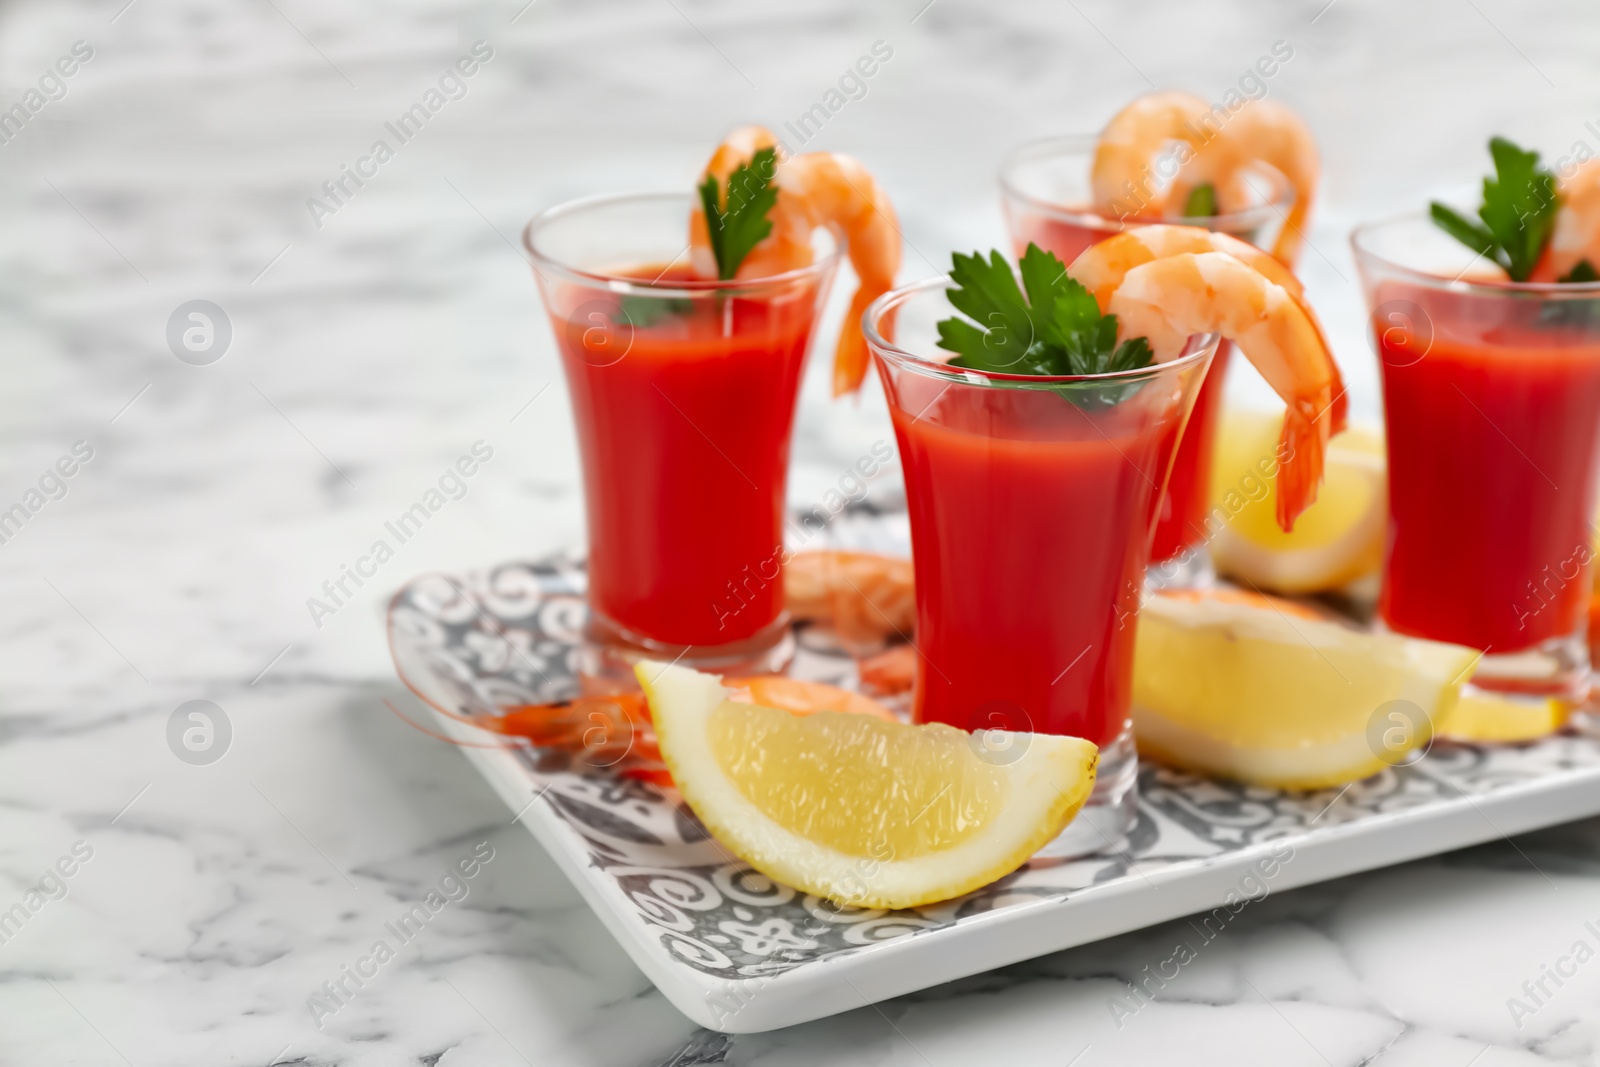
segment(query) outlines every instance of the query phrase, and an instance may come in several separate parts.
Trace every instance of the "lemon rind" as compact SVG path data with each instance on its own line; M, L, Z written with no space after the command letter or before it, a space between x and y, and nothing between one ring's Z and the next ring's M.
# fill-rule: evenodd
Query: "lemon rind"
M1327 461L1330 468L1336 467L1367 477L1369 505L1345 531L1320 544L1296 548L1273 546L1255 540L1230 523L1218 528L1208 548L1217 571L1239 576L1260 587L1288 594L1308 593L1340 588L1377 571L1381 564L1383 540L1387 521L1387 472L1383 453L1369 451L1353 435L1363 432L1354 428L1330 442ZM1272 426L1281 425L1281 419L1270 419Z
M1534 700L1497 697L1493 695L1464 696L1439 722L1437 732L1441 738L1468 743L1521 743L1535 741L1560 731L1567 723L1572 709L1558 698L1550 697Z
M1250 784L1303 792L1332 787L1371 776L1388 764L1371 753L1364 734L1348 736L1337 741L1296 749L1249 746L1221 740L1173 721L1149 709L1134 706L1133 721L1137 748L1141 756L1166 765ZM1418 737L1418 746L1428 738Z
M715 760L705 728L712 712L726 700L727 692L715 677L681 667L646 662L635 669L652 707L659 747L681 795L715 839L750 866L778 882L839 903L870 908L907 908L950 899L989 884L1016 869L1064 828L1086 802L1093 787L1098 751L1090 742L1075 738L1032 734L1025 753L1007 768L1010 794L1000 812L982 832L949 849L908 859L853 856L799 836L768 817L744 796ZM673 700L657 699L665 691L672 691Z
M1141 756L1177 767L1257 785L1296 790L1327 788L1368 777L1426 743L1445 724L1480 653L1462 646L1418 639L1362 633L1335 622L1295 618L1290 623L1268 609L1219 600L1180 601L1156 596L1146 603L1140 625L1144 656L1159 655L1162 646L1189 633L1229 642L1245 640L1301 650L1309 644L1349 669L1362 668L1386 673L1377 703L1357 702L1341 713L1323 710L1297 727L1294 686L1280 679L1276 690L1249 701L1258 713L1217 722L1215 712L1195 726L1136 698L1132 713L1136 743ZM1423 709L1428 721L1405 750L1374 753L1367 734L1370 715L1388 700L1408 700ZM1282 708L1268 729L1261 728L1260 708ZM1146 691L1171 691L1171 678L1164 683L1143 682Z
M1386 513L1380 508L1364 515L1344 538L1321 546L1296 549L1276 549L1263 546L1226 525L1217 530L1210 546L1212 560L1219 572L1238 575L1256 585L1289 594L1311 593L1339 588L1377 570L1380 565Z

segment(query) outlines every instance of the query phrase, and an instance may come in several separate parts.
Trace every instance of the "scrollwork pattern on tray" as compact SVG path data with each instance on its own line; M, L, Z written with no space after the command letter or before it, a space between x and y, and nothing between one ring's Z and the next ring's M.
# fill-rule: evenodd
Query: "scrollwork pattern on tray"
M1558 738L1534 746L1487 749L1441 743L1415 766L1394 767L1340 790L1294 793L1229 784L1156 767L1141 768L1139 816L1132 834L1100 855L1068 862L1042 861L956 901L900 912L836 905L781 885L738 862L731 862L693 817L655 786L590 772L576 773L563 753L530 749L518 753L532 796L547 788L553 793L541 800L569 829L593 868L614 881L646 928L656 931L667 951L689 968L737 982L758 981L826 958L969 921L998 910L1026 906L1170 866L1203 863L1223 855L1393 812L1450 803L1542 776L1595 770L1600 754L1587 738ZM390 639L434 672L432 690L457 694L457 712L490 712L505 705L565 699L577 691L576 665L585 623L583 562L562 557L506 564L482 574L420 577L398 595L390 613ZM853 663L837 649L821 641L807 642L794 670L817 681L853 677ZM905 523L901 514L859 516L861 523L883 522L887 537Z

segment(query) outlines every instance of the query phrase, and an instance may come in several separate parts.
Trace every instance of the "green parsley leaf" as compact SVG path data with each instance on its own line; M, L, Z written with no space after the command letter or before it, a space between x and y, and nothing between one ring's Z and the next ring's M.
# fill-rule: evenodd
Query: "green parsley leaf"
M1151 365L1154 361L1153 352L1146 337L1137 337L1124 340L1114 352L1107 368L1108 372L1120 372L1134 370Z
M685 298L664 298L632 294L625 294L620 297L619 304L620 325L630 325L636 328L648 327L671 315L683 315L692 310L693 302Z
M987 262L979 252L969 256L953 253L951 277L957 286L947 292L951 304L974 322L950 319L939 322L940 346L958 353L968 361L962 365L982 370L1010 373L1051 373L1021 369L1038 338L1033 317L1010 265L996 250Z
M1478 211L1482 226L1435 201L1429 208L1434 223L1463 244L1500 265L1514 282L1527 281L1543 252L1553 229L1558 204L1555 174L1539 165L1539 153L1522 149L1504 138L1494 137L1489 146L1497 173L1483 181L1483 202Z
M1084 288L1067 274L1065 266L1057 257L1031 244L1018 262L1040 340L1067 353L1068 365L1090 365L1103 342L1100 335L1103 324L1096 301ZM1110 321L1113 345L1116 324L1113 317ZM1067 370L1055 373L1095 373L1091 371Z
M1218 214L1215 187L1208 182L1194 187L1188 194L1182 214L1190 218L1211 217Z
M1545 301L1536 321L1541 326L1579 330L1591 333L1600 325L1600 308L1595 300L1584 298ZM1600 281L1600 273L1588 259L1582 259L1565 275L1557 280L1561 283L1589 283Z
M1434 223L1451 236L1477 253L1492 259L1496 258L1497 241L1493 234L1480 224L1465 217L1442 203L1434 202L1430 204L1430 214Z
M1578 262L1568 274L1557 280L1562 283L1586 283L1600 281L1600 274L1587 258Z
M743 260L757 244L771 233L774 224L766 217L776 203L778 191L771 183L777 167L776 149L770 147L756 151L748 163L740 165L729 177L725 196L721 194L713 177L708 176L699 191L708 227L710 241L720 280L733 279Z
M1061 260L1053 254L1044 251L1031 242L1018 262L1018 270L1030 308L1050 309L1059 297L1074 298L1080 291L1083 296L1089 296L1080 285L1073 289L1057 288L1063 280L1071 281ZM1010 270L998 251L992 253L994 261L1009 275Z
M1115 315L1102 315L1093 296L1068 271L1059 258L1031 243L1019 262L1016 274L998 250L988 256L953 254L951 276L955 286L947 292L951 305L972 319L949 318L938 322L939 346L958 355L950 360L950 366L1021 375L1093 375L1139 369L1153 363L1153 353L1145 337L1117 341L1118 325ZM1095 386L1093 398L1080 387L1062 386L1063 395L1081 406L1111 404L1133 392Z

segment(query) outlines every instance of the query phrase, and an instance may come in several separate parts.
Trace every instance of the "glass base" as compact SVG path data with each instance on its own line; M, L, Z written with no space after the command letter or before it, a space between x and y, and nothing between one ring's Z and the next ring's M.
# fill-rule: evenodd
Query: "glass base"
M1574 708L1567 721L1567 729L1587 737L1600 740L1600 705L1593 700ZM1596 696L1596 691L1591 689L1591 697Z
M1089 801L1062 833L1034 854L1034 860L1065 860L1126 848L1126 838L1136 819L1138 794L1137 787L1138 761L1130 725L1110 744L1101 749L1096 781Z
M1581 628L1577 633L1551 639L1527 649L1504 653L1486 652L1479 661L1469 681L1469 687L1496 694L1534 698L1554 697L1574 706L1584 705L1590 694L1591 665L1586 631ZM1380 616L1374 623L1374 628L1381 633L1401 633L1388 626Z
M752 637L722 645L709 646L679 645L654 641L633 633L592 610L584 639L576 651L576 668L586 687L608 692L638 688L633 673L633 664L646 659L679 665L717 675L738 676L782 673L792 661L796 646L787 611Z
M1190 548L1168 560L1151 563L1146 572L1147 589L1203 589L1215 586L1217 577L1206 545L1202 544Z
M1474 687L1496 693L1537 697L1556 697L1573 704L1582 704L1588 699L1590 684L1590 661L1586 633L1581 630L1577 634L1551 639L1529 649L1504 654L1486 653L1475 668L1471 683Z

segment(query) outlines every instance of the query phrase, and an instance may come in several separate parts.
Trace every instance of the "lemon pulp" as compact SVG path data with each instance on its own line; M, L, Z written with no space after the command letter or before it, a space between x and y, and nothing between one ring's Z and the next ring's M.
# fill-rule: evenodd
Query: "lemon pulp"
M1218 436L1212 474L1214 514L1226 520L1210 546L1218 570L1241 578L1253 585L1290 594L1336 588L1378 570L1388 507L1383 440L1371 431L1353 427L1331 439L1326 455L1324 478L1314 504L1298 517L1291 532L1284 532L1276 522L1275 460L1281 416L1232 411L1225 416Z
M1538 697L1502 694L1470 687L1438 725L1439 735L1455 740L1473 742L1518 742L1534 740L1560 730L1566 723L1572 710L1570 706L1555 697Z
M967 733L937 724L914 732L868 717L826 711L802 718L780 710L725 701L709 716L708 736L714 756L745 798L783 828L848 855L867 857L881 853L886 846L902 857L945 850L970 838L1006 803L1007 783L997 767L973 759Z
M1012 872L1064 828L1089 799L1099 753L1093 743L1069 737L1015 733L998 752L958 729L938 724L908 725L875 716L824 711L805 716L735 700L716 677L680 667L645 662L634 669L649 702L662 755L684 800L723 848L776 881L843 904L880 908L913 907L961 895Z
M1452 708L1479 653L1464 647L1395 636L1359 633L1337 623L1297 617L1287 610L1226 600L1154 596L1142 609L1137 636L1133 720L1139 752L1161 762L1258 784L1292 788L1319 788L1355 780L1380 770L1426 742ZM1399 747L1373 741L1373 721L1399 700L1417 708L1415 730Z

